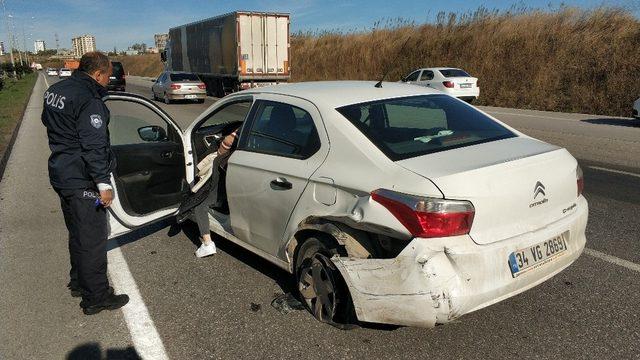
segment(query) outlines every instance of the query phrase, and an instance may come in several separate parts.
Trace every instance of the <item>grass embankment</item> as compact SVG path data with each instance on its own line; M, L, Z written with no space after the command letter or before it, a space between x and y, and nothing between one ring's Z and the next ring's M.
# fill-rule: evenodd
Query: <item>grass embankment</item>
M111 57L111 60L122 62L124 69L127 74L139 76L152 77L157 77L163 71L163 66L159 54L142 54L144 55L128 56L123 56Z
M500 13L481 11L465 16L456 15L440 16L436 24L415 25L402 23L371 31L345 34L330 32L292 36L291 53L293 81L349 79L378 79L389 68L388 81L396 81L417 67L445 66L460 67L479 78L481 93L479 104L556 111L629 116L633 101L640 96L640 21L624 10L612 9L601 9L590 11L565 9L559 12ZM400 54L400 49L408 37L405 48Z
M13 81L9 79L5 79L5 83L4 87L0 92L0 157L4 152L10 140L14 129L21 118L26 105L29 100L31 93L37 79L38 73L32 73L24 76L21 80Z

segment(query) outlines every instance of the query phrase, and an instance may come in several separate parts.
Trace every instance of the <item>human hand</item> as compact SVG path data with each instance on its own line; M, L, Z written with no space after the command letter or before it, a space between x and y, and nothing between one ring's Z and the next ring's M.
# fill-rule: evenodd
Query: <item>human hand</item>
M100 200L101 204L105 207L109 207L111 205L113 198L113 190L109 189L107 190L101 190L100 193Z

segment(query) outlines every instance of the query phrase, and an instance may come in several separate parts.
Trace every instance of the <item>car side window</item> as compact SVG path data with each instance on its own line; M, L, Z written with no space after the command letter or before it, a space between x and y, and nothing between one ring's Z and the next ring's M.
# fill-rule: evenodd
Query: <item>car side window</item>
M434 76L434 75L433 71L430 71L424 70L420 78L420 81L426 81L433 80Z
M106 103L110 113L109 130L111 146L141 144L148 143L151 141L142 138L139 129L152 126L160 130L159 137L152 142L162 142L167 141L178 142L175 132L164 119L150 108L135 102L120 100L108 100Z
M405 78L405 81L417 81L418 77L420 73L420 70L419 70L412 73Z
M288 104L269 101L260 101L256 104L257 108L252 127L245 139L241 141L240 147L244 150L300 159L305 159L317 152L320 148L320 139L311 115L303 109Z

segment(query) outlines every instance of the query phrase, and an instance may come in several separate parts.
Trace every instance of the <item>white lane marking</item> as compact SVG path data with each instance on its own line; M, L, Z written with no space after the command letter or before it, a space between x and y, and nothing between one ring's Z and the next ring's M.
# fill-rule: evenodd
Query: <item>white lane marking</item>
M619 170L611 169L595 166L588 166L589 168L604 171L614 173L622 174L626 175L640 178L640 174L633 173Z
M44 80L47 87L48 89L49 87L49 85L47 79L46 80L47 75L43 74Z
M584 252L589 255L613 264L629 269L633 271L640 272L640 264L638 264L610 255L588 248L585 248Z
M519 116L526 117L540 118L556 120L571 121L580 121L577 119L572 119L556 117L546 116L541 115L523 114L516 113L502 112L486 110L485 111L490 114L505 115Z
M119 247L108 250L108 271L114 287L118 293L126 293L130 299L129 303L122 308L126 324L129 329L136 351L143 359L168 359L165 348L157 331L146 306L144 303L139 290Z

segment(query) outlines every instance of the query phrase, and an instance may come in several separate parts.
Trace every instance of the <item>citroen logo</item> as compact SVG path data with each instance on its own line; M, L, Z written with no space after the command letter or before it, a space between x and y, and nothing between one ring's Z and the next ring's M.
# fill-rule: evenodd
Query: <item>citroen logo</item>
M545 186L539 181L537 181L537 182L534 189L534 199L536 199L540 193L541 195L542 193L543 197L546 196L545 190L546 190Z

